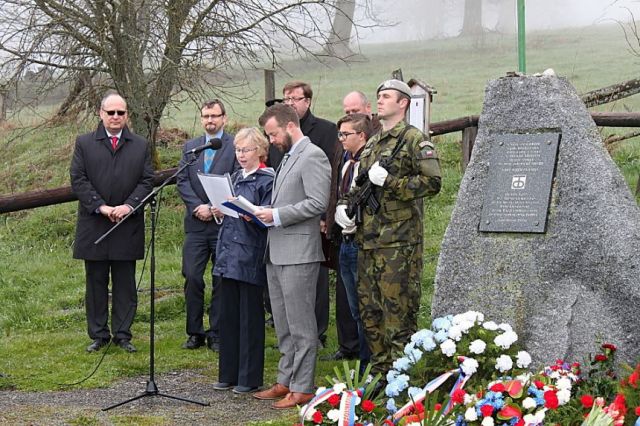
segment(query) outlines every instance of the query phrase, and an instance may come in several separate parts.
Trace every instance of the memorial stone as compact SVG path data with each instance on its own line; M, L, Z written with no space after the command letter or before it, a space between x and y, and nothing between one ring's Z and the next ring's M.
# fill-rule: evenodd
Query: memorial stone
M472 310L483 312L491 320L510 323L538 366L562 359L581 362L597 350L597 343L610 342L618 345L618 360L635 363L640 355L640 210L620 172L604 147L598 131L587 110L572 86L564 79L553 76L497 78L488 84L471 160L461 183L456 204L442 244L436 275L432 311L433 317ZM545 188L538 188L540 199L547 197L548 205L543 207L547 226L534 225L535 221L524 220L516 230L505 222L494 228L482 221L484 213L502 214L502 207L513 208L513 203L499 206L515 176L508 156L497 154L494 149L499 142L508 143L524 135L523 140L559 133L555 171L537 169L534 174L539 177L549 177L550 198ZM520 201L524 213L541 213L534 195ZM542 162L549 158L541 154Z

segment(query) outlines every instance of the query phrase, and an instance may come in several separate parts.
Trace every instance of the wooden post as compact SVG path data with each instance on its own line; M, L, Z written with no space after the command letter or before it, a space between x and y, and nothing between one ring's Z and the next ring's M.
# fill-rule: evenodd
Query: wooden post
M462 135L462 142L461 146L462 154L462 168L463 172L465 171L470 159L478 129L477 127L468 127L463 130Z
M264 69L265 92L265 102L271 101L271 100L275 99L275 69Z
M7 111L6 103L7 105L6 98L6 92L4 89L0 89L0 123L2 123L6 121L6 109Z

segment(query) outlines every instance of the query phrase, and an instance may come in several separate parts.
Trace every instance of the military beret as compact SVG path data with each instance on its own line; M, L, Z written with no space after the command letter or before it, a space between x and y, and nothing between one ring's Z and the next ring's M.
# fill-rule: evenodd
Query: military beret
M378 86L376 93L377 95L381 91L386 90L393 89L410 98L412 96L410 88L407 84L399 80L395 79L391 79L383 82Z

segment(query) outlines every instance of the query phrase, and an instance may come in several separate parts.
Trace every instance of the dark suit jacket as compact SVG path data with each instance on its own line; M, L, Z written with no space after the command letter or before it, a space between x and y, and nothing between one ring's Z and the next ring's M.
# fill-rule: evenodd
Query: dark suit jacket
M132 260L144 258L144 216L141 211L130 217L115 231L98 245L93 243L114 225L109 219L96 211L101 205L117 206L125 203L135 208L140 202L153 188L153 169L149 147L146 140L124 128L117 149L113 150L104 128L101 122L96 131L79 136L76 140L70 171L70 176L72 188L79 201L76 234L74 245L73 257L77 259L94 260Z
M186 207L184 222L185 232L202 232L210 227L219 228L214 220L206 222L198 219L192 214L197 205L208 204L209 200L198 178L197 174L204 171L204 154L200 153L196 161L181 172L177 177L177 187L180 195ZM216 151L213 162L213 166L210 172L212 174L222 175L226 173L231 173L240 167L236 160L233 142L233 136L224 132L221 138L222 142L222 147ZM180 162L181 167L188 162L192 160L193 154L186 153L192 149L205 144L206 139L203 134L202 136L187 141L184 146L182 158Z
M327 120L316 117L308 110L304 117L300 121L300 128L303 134L309 138L311 142L322 149L330 162L333 159L335 150L338 143L337 136L337 128L335 124ZM272 145L270 145L268 163L272 167L276 170L285 154L281 152Z

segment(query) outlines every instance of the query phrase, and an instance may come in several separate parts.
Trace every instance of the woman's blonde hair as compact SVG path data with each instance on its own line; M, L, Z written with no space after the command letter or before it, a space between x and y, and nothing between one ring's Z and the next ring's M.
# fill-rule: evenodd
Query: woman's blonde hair
M268 154L269 143L263 134L259 129L254 127L244 128L238 131L235 137L234 142L234 147L237 142L243 140L247 140L252 143L255 144L258 149L258 155L261 162L265 162L267 160Z

